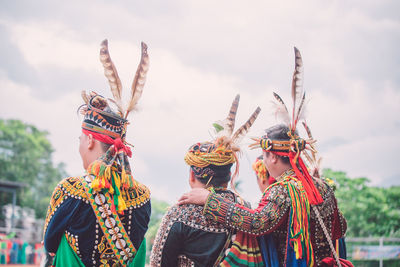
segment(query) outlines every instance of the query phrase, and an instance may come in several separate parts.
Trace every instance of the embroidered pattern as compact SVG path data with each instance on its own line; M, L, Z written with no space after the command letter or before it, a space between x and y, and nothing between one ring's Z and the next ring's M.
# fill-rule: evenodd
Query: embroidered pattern
M83 177L68 177L60 182L55 189L53 193L47 213L44 230L44 234L46 233L47 227L54 214L56 213L58 208L69 198L75 198L89 204L89 200L85 191L82 181ZM129 218L127 225L127 238L131 231L131 218L133 210L146 204L150 199L150 192L147 187L135 181L137 188L130 190L122 190L123 197L126 201L128 208L126 211ZM96 222L95 245L92 254L92 261L94 265L98 264L95 259L100 257L100 262L106 266L112 266L119 263L107 241L99 229L99 220ZM106 225L113 226L108 228L109 230L111 240L116 240L124 233L121 233L122 223L118 223L111 219L105 221L103 219L100 224L107 227ZM80 256L78 236L66 231L65 234L72 249ZM127 245L125 239L115 245L121 247L121 258L127 257L128 260L130 254L134 255L134 250ZM109 214L109 205L105 203L107 198L101 197L100 198L103 202L103 206L99 207L100 217Z
M92 194L88 193L90 195L89 200L92 206L96 216L99 224L102 229L104 234L120 264L124 265L135 256L136 250L133 245L128 236L119 218L117 213L113 213L109 204L112 201L109 194L104 194L100 192L96 192ZM85 185L86 192L89 192L93 178L90 174L85 177Z
M178 266L181 267L194 267L195 265L195 263L184 255L179 255L178 258Z
M150 199L150 190L144 185L136 181L134 181L135 185L133 189L127 190L123 189L121 190L123 198L125 199L125 204L126 202L127 207L131 207L135 208L140 207L147 203Z
M76 235L74 235L66 231L65 235L68 242L71 247L75 252L79 257L80 255L79 247L78 236Z
M287 244L286 242L288 233L288 216L290 208L290 200L287 188L278 182L269 187L264 194L257 209L251 210L245 208L221 197L216 194L211 194L204 208L204 215L215 222L219 222L238 230L253 234L260 235L271 233L275 236L275 240L285 240L285 242L277 242L278 256L280 265L284 265L285 256ZM328 184L320 180L315 180L315 185L324 200L322 204L317 206L320 213L326 226L329 231L338 231L330 235L338 238L344 235L347 227L345 219L338 210L333 191ZM310 235L313 235L312 244L314 251L315 263L318 264L323 258L330 255L330 249L320 225L316 223L316 217L311 209ZM337 230L333 228L333 223L337 216L339 219ZM297 186L295 182L293 186Z
M290 200L288 197L286 189L282 186L273 186L264 196L261 202L263 205L262 209L257 212L249 209L244 209L239 205L228 201L214 194L210 195L204 209L204 213L207 218L217 221L237 230L259 235L268 233L276 229L280 224L284 216L290 208Z
M150 258L150 266L161 266L162 255L164 246L170 231L173 225L178 222L182 223L193 228L199 229L203 231L218 233L229 233L229 230L223 224L210 221L203 215L203 206L189 204L180 206L176 205L170 208L164 216L161 223L155 239ZM180 255L178 262L179 267L194 266L194 263L184 255ZM221 192L217 192L217 195L234 202L234 196L232 192L228 191Z

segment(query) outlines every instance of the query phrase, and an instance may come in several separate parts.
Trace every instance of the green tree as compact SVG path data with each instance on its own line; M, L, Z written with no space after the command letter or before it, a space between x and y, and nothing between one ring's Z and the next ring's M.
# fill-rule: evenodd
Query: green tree
M18 120L6 120L0 119L0 179L10 181L21 182L27 184L27 187L18 191L17 198L17 204L23 207L29 207L34 209L38 218L44 218L45 216L52 192L55 186L66 174L62 163L55 166L52 159L53 148L47 137L48 133L40 130L33 126ZM1 204L11 203L11 195L2 193L0 196Z
M347 236L358 237L369 237L373 236L386 237L400 237L400 186L394 186L387 188L382 187L368 186L369 180L366 178L356 178L352 179L348 177L345 172L332 171L331 169L324 169L324 176L333 179L337 182L337 188L335 194L337 198L339 207L346 218L348 226Z

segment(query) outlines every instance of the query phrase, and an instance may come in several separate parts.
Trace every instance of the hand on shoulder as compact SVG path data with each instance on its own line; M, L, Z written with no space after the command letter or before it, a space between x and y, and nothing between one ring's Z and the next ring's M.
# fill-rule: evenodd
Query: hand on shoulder
M205 204L210 193L211 192L206 189L202 188L195 188L190 191L184 194L180 197L178 201L178 205L188 204L192 204L203 205Z

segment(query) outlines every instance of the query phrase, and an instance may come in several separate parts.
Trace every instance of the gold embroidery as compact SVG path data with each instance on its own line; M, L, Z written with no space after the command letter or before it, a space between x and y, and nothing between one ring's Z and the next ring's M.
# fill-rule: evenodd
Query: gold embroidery
M103 235L101 239L100 243L98 246L98 250L100 254L100 259L103 261L109 262L111 259L113 262L117 262L117 260L105 236Z
M136 181L134 182L138 185L133 188L134 189L126 190L122 190L122 195L126 203L127 207L135 207L140 206L148 202L150 198L150 192L148 188L144 185Z

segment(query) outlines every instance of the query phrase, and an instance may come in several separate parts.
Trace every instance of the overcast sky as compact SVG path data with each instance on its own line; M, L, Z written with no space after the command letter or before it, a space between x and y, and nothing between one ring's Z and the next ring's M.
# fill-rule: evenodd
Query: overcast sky
M54 162L65 162L69 175L79 175L83 172L78 151L81 118L75 114L81 102L80 90L94 90L107 97L112 97L99 60L100 42L107 37L111 56L119 72L127 98L140 56L140 41L146 41L151 63L143 95L139 102L140 111L130 115L131 124L128 129L128 141L135 145L132 166L136 178L150 187L153 197L173 202L188 189L188 168L182 159L192 143L210 140L209 129L213 122L224 118L235 95L242 94L236 124L242 124L258 105L263 110L248 136L259 136L265 128L277 122L272 115L272 91L279 93L288 103L294 62L293 45L301 51L304 64L304 84L309 100L307 117L323 159L323 166L347 172L351 177L368 177L374 185L400 185L400 165L397 160L400 149L400 41L400 1L283 1L170 1L24 1L2 0L0 4L0 118L20 119L49 132L49 137L55 149ZM253 201L260 197L250 165L261 151L248 151L249 139L244 139L240 167L241 188L244 196Z

